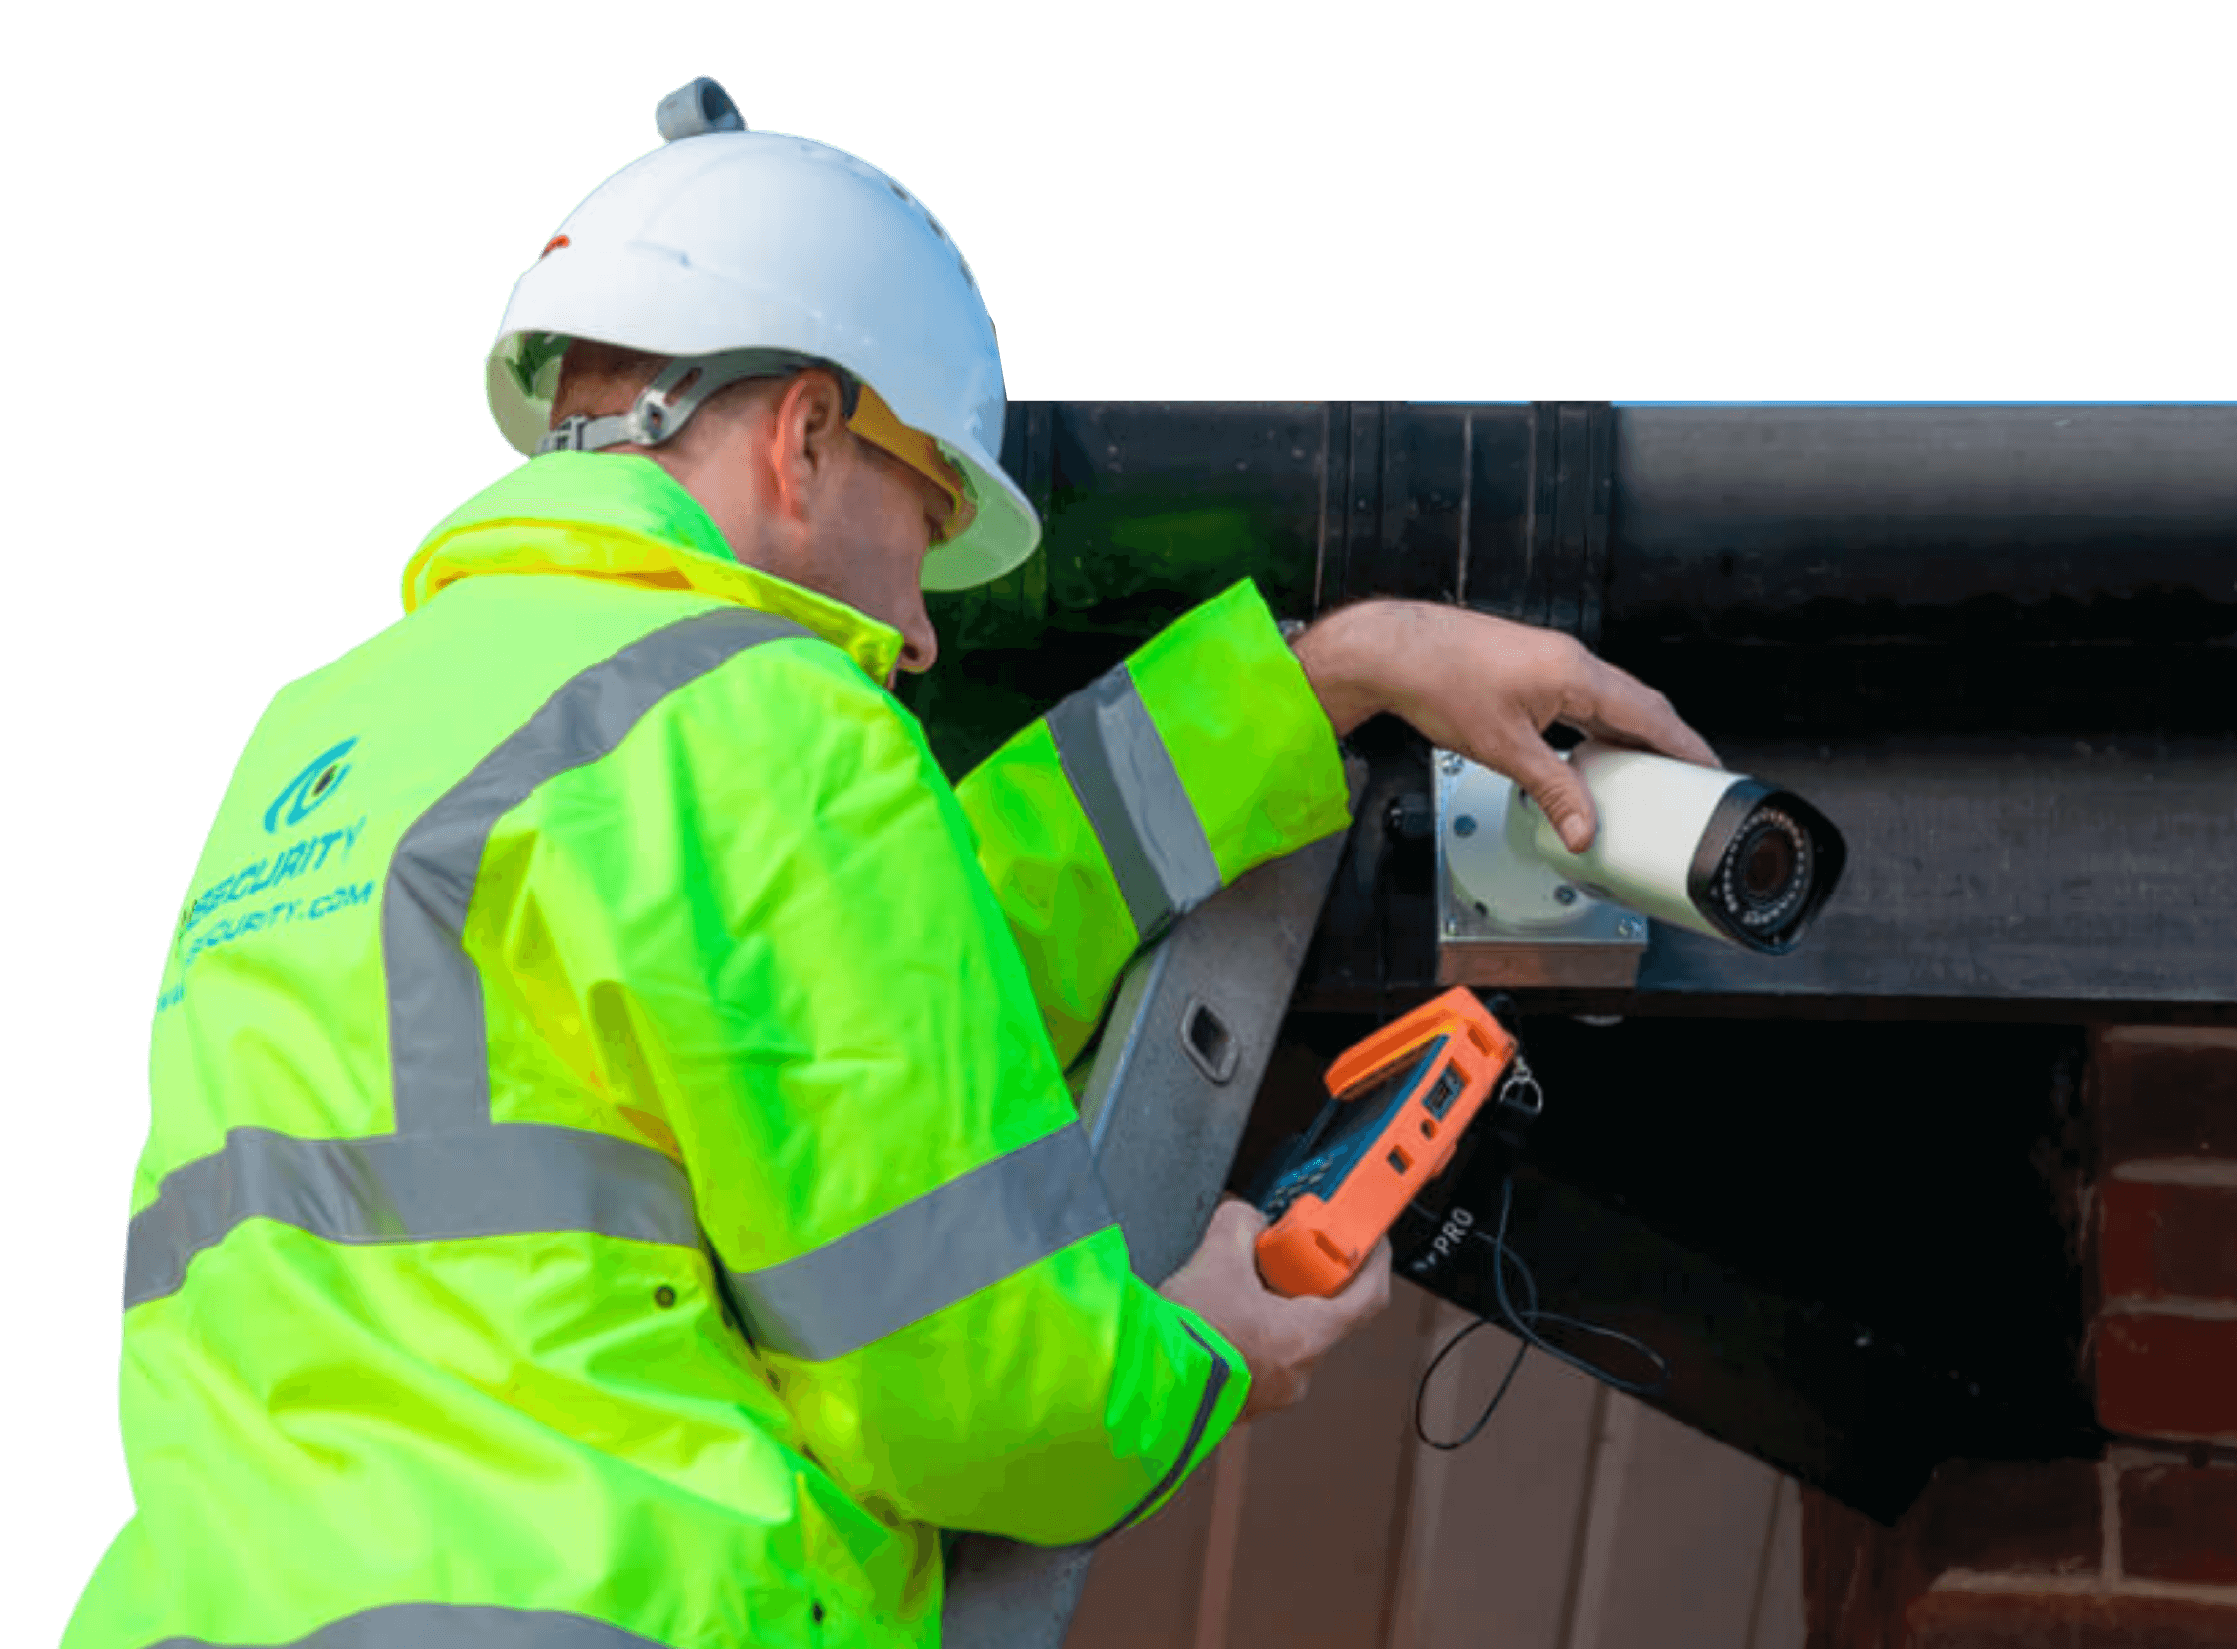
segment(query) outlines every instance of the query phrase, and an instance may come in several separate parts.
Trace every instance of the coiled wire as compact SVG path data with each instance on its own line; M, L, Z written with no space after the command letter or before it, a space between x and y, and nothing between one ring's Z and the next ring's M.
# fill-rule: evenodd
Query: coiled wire
M1417 1387L1413 1421L1417 1437L1429 1447L1448 1452L1465 1446L1483 1430L1510 1387L1532 1347L1620 1391L1637 1396L1655 1396L1667 1387L1672 1367L1664 1356L1635 1336L1565 1314L1540 1309L1535 1278L1526 1261L1505 1243L1515 1186L1511 1174L1502 1182L1500 1208L1494 1231L1487 1238L1479 1227L1468 1234L1473 1239L1490 1243L1494 1250L1494 1292L1501 1319L1521 1342L1494 1394L1474 1423L1457 1439L1441 1440L1429 1436L1422 1411L1430 1382L1446 1358L1469 1336L1495 1320L1480 1316L1458 1330L1432 1358ZM1655 1378L1645 1381L1630 1381L1545 1339L1537 1330L1542 1323L1628 1345L1655 1366ZM1507 1271L1510 1263L1520 1277L1525 1302L1518 1310L1507 1289Z

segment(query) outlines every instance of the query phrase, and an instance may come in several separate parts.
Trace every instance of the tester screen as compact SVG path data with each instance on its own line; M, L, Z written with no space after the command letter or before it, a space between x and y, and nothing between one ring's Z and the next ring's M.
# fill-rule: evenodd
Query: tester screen
M1282 1173L1267 1202L1270 1216L1305 1189L1318 1189L1323 1196L1330 1194L1380 1138L1396 1111L1416 1088L1444 1050L1448 1037L1440 1036L1366 1092L1350 1100L1333 1100L1321 1113L1290 1166ZM1456 1074L1448 1071L1440 1085L1453 1091L1443 1096L1447 1104L1460 1087ZM1431 1095L1431 1110L1443 1109Z

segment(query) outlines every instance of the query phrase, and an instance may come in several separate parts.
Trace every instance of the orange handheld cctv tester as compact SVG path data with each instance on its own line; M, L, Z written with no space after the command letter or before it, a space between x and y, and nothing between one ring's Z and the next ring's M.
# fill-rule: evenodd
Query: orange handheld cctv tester
M1279 1153L1260 1178L1261 1192L1253 1198L1270 1222L1256 1243L1259 1268L1269 1287L1288 1296L1332 1296L1347 1284L1420 1190L1445 1169L1473 1123L1519 1060L1516 1039L1469 989L1456 986L1353 1046L1332 1064L1324 1079L1332 1097L1310 1128Z

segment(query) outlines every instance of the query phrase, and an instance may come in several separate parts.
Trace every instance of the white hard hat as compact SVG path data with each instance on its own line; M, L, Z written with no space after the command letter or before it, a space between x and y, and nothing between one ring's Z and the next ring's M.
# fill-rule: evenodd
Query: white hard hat
M1006 401L994 328L966 263L930 213L888 176L843 151L796 137L744 131L719 88L701 80L662 105L663 132L678 101L690 95L717 115L612 176L573 211L515 287L487 366L489 401L501 431L518 451L666 439L712 390L762 364L828 363L871 389L900 425L929 437L962 477L969 520L928 554L922 582L928 590L962 589L1001 575L1033 553L1041 527L1026 497L998 464ZM718 368L686 383L687 399L646 398L589 440L579 428L554 442L546 434L564 345L579 337ZM666 393L686 374L672 367L655 386Z

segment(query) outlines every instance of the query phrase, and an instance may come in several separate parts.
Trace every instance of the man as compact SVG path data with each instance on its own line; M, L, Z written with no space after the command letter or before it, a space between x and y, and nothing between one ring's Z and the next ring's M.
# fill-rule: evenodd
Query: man
M862 162L801 140L734 131L688 136L617 174L574 213L518 287L490 368L493 408L517 446L551 448L439 525L405 571L406 619L276 698L242 757L182 913L154 1029L152 1118L128 1249L122 1415L139 1512L96 1572L65 1643L532 1649L930 1643L938 1636L941 1528L1084 1542L1151 1515L1239 1419L1296 1401L1317 1358L1386 1299L1388 1253L1335 1301L1281 1300L1254 1273L1255 1216L1232 1204L1162 1293L1132 1277L1064 1086L1128 957L1161 926L1245 870L1346 823L1336 739L1382 709L1530 784L1573 842L1590 832L1589 801L1538 736L1552 719L1709 760L1662 700L1564 639L1451 610L1373 602L1329 617L1289 646L1248 584L1195 611L949 789L891 684L936 655L920 592L992 578L1031 553L1039 525L996 459L1004 397L991 323L957 252L914 200Z

